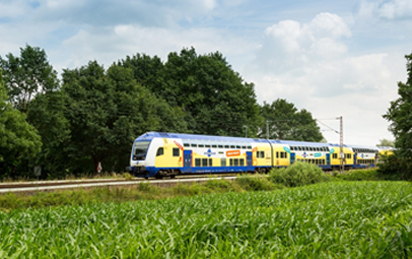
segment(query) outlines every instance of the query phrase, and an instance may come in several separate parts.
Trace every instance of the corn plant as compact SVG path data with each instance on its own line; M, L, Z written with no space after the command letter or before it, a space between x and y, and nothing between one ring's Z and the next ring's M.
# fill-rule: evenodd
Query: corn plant
M405 182L330 182L297 188L263 192L214 194L184 198L175 198L163 200L120 203L109 203L16 210L0 213L0 258L412 258L412 185Z

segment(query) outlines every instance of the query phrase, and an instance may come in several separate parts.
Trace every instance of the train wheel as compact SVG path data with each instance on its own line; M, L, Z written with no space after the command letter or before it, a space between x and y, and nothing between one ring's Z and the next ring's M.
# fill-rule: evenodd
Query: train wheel
M161 174L157 173L155 176L156 179L163 179L163 176Z

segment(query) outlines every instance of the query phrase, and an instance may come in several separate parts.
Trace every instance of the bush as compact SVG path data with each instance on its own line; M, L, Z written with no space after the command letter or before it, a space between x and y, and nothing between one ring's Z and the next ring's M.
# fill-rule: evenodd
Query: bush
M400 156L395 153L391 155L387 156L382 156L382 162L379 166L379 172L387 178L393 180L412 180L412 159L410 158L404 158Z
M272 169L269 176L269 180L274 183L281 184L288 187L294 187L312 184L320 182L324 179L328 178L324 176L322 169L317 166L313 164L297 162L286 168L276 169Z
M236 181L242 189L249 191L269 191L283 188L283 186L280 186L273 183L268 180L268 177L259 175L249 175L245 176L240 176L236 178Z

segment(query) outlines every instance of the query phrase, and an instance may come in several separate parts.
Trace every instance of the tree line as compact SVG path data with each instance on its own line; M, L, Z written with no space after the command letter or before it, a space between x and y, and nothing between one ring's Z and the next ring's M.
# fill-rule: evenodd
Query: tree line
M136 137L148 131L173 132L231 136L246 136L256 138L268 138L310 141L321 141L323 137L310 112L304 109L300 110L293 104L284 99L279 99L258 105L253 83L245 82L238 72L234 71L223 55L218 52L201 55L192 48L170 53L164 62L157 56L150 56L140 53L120 59L107 68L95 61L90 61L83 66L72 69L64 69L60 77L48 60L46 52L41 48L28 45L20 49L20 57L10 53L0 59L0 173L2 177L33 177L33 166L42 165L42 176L50 178L64 178L67 174L75 175L94 173L100 161L105 171L122 172L128 163L133 142Z

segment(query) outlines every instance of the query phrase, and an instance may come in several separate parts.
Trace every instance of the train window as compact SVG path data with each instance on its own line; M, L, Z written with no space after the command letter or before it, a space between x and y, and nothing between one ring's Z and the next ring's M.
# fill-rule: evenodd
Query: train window
M242 144L242 149L247 149L247 146L243 145Z
M221 166L226 166L226 158L221 158Z
M183 141L183 146L186 147L190 147L189 140L185 139Z
M190 140L191 147L197 147L197 144L196 140Z
M235 147L235 143L231 142L230 144L230 148L234 149Z
M276 152L276 158L279 158L279 152Z
M160 156L164 154L164 148L163 147L159 147L157 151L156 156Z
M265 154L264 151L260 151L260 157L263 158L264 158Z
M138 141L140 142L135 142L134 147L134 154L133 159L136 160L145 160L146 155L148 147L150 142L148 141Z
M244 159L240 159L239 158L240 166L244 166Z
M223 148L224 146L223 147L223 142L219 141L218 144L218 148Z
M179 157L180 155L180 149L178 148L173 148L173 156L175 157Z
M198 146L199 148L203 148L204 146L204 141L202 140L198 140Z
M238 166L239 164L239 159L235 158L234 161L234 166Z
M241 148L241 145L238 143L236 143L236 148L239 149Z
M252 149L252 146L248 145L250 146L247 146L247 149Z
M212 158L209 158L209 166L213 166L213 163L212 160L213 162Z
M196 158L195 161L195 165L196 167L200 167L201 165L201 159L200 158Z
M338 154L337 153L333 153L332 157L333 159L337 159L338 158Z
M202 158L202 166L207 166L208 164L208 159L206 158Z
M233 159L230 159L230 166L233 166Z
M229 142L224 142L224 148L229 148L230 146L229 147Z
M205 141L205 146L206 148L210 148L211 146L210 141L205 140L207 141Z
M217 148L217 143L216 142L212 142L211 145L212 148Z

